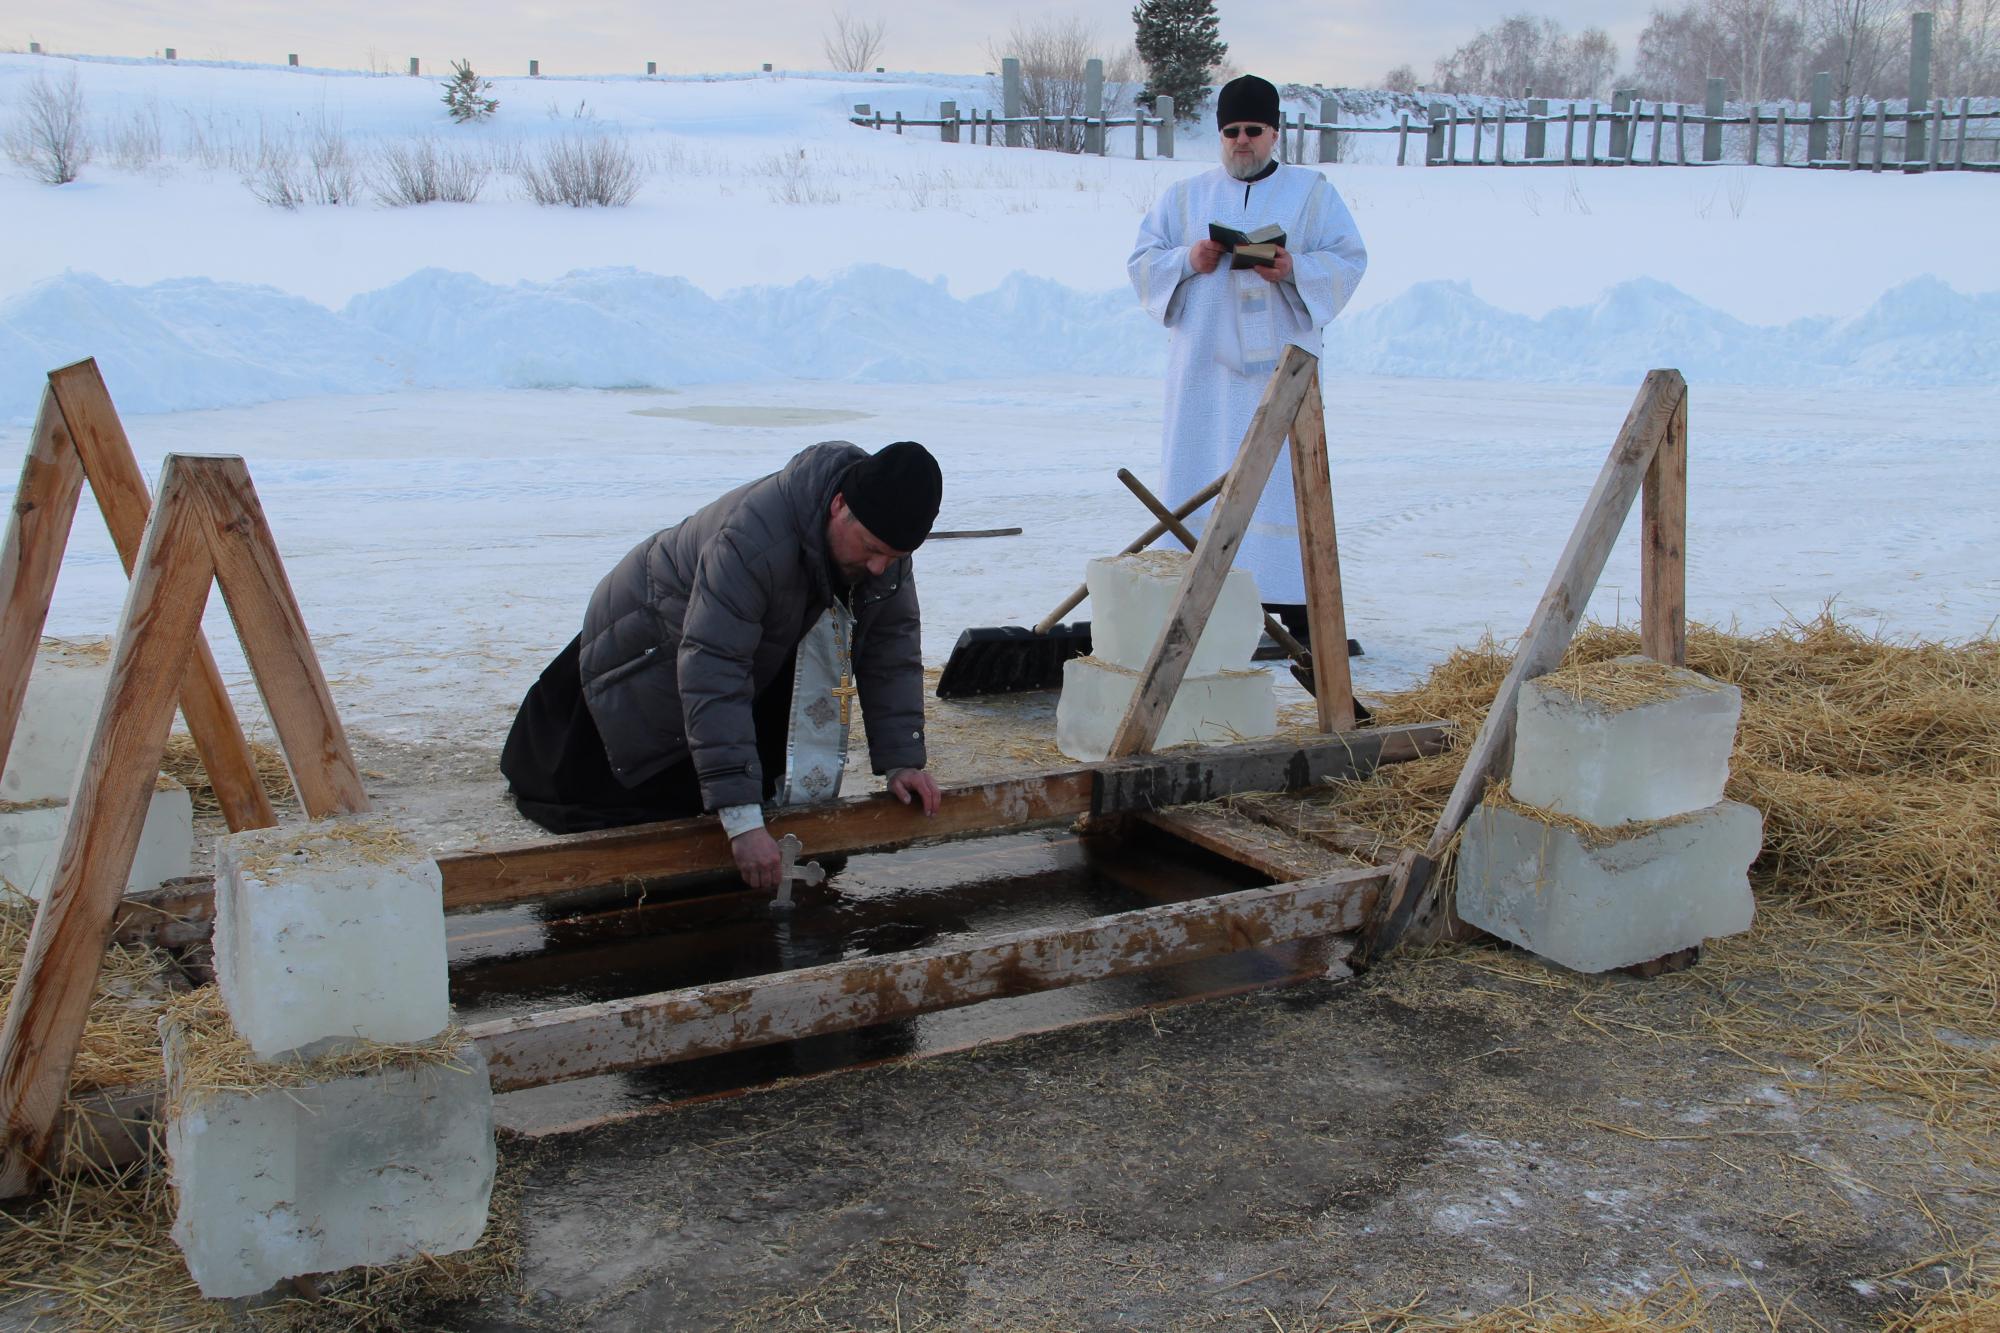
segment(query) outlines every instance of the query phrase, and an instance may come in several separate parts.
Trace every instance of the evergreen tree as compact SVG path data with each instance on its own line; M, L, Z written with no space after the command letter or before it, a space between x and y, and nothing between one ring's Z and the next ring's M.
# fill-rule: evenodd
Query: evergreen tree
M1137 51L1147 70L1147 84L1139 100L1149 105L1160 95L1173 97L1177 119L1187 121L1198 117L1206 100L1210 75L1226 54L1227 46L1218 38L1218 17L1213 0L1141 0L1133 12Z
M446 83L443 99L453 120L459 123L478 122L488 118L497 110L498 100L483 95L491 90L491 80L480 79L473 71L468 60L453 62L453 78Z

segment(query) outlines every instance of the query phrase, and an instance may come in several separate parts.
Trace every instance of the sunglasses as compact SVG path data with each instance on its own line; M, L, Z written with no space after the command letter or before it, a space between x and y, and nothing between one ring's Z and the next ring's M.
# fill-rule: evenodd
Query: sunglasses
M1224 137L1232 141L1238 138L1239 134L1253 140L1262 136L1265 131L1266 127L1260 124L1252 124L1244 126L1232 126L1224 128L1220 131Z

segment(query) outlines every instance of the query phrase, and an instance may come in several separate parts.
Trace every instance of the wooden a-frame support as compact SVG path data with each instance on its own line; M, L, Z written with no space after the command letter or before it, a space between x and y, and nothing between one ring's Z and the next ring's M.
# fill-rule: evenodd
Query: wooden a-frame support
M1196 546L1190 566L1108 751L1113 760L1152 750L1283 445L1289 436L1309 623L1318 726L1321 733L1341 733L1354 727L1355 715L1330 480L1325 424L1316 357L1295 346L1288 346L1267 386Z
M182 681L189 675L211 582L219 584L304 806L310 816L366 811L368 800L247 469L239 457L167 456L159 496L129 559L132 581L118 627L107 692L74 791L53 881L36 915L0 1042L0 1198L30 1189L45 1166L116 912L133 862ZM51 477L23 477L28 500L49 503L51 524L18 501L7 539L7 605L45 605L78 480L66 467L63 445L76 421L63 409L64 388L102 386L89 362L53 375L28 473L53 468ZM39 636L39 617L33 634L11 638L0 669L24 682ZM94 402L85 396L87 418L102 439L124 440L107 397ZM217 680L210 739L234 718ZM250 780L267 817L273 823L252 769ZM9 730L20 706L17 690L7 717ZM239 818L253 805L239 798Z
M1386 956L1405 940L1425 944L1463 931L1451 904L1444 900L1438 866L1491 783L1511 763L1518 698L1524 683L1559 666L1635 499L1643 487L1641 573L1641 647L1646 656L1677 667L1686 663L1685 564L1687 447L1687 385L1678 370L1658 369L1647 374L1558 563L1426 846L1401 854L1370 920L1363 952L1369 962Z

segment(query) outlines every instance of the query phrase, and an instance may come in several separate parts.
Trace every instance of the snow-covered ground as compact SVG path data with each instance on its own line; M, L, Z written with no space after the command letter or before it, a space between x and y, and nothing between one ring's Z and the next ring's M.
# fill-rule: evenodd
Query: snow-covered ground
M97 355L149 472L166 451L239 452L248 459L350 724L400 735L496 726L544 657L572 633L595 579L638 537L818 438L924 439L946 460L945 527L1023 526L1023 537L938 543L920 555L928 658L940 661L964 625L1033 622L1079 578L1082 563L1145 526L1113 469L1155 475L1163 336L1135 312L1122 272L1139 214L1164 182L1213 161L1212 135L1184 130L1179 161L1075 158L859 130L843 120L855 101L920 115L944 99L990 105L983 77L496 80L500 118L470 129L445 120L434 81L253 68L89 61L76 65L102 151L80 181L58 189L0 173L0 410L11 477L46 368ZM1370 276L1328 342L1327 393L1341 538L1363 687L1398 684L1480 632L1519 633L1646 367L1678 365L1692 383L1690 610L1698 618L1763 626L1827 602L1892 632L1946 637L1988 632L2000 605L1990 534L2000 490L2000 253L1991 228L2000 178L1723 169L1429 169L1372 164L1329 168L1370 244ZM526 203L501 171L471 205L268 208L243 184L259 145L337 125L357 159L424 135L504 155L583 127L622 138L650 167L629 208L577 210ZM58 595L53 632L103 632L124 586L94 515L83 513ZM35 76L71 63L0 54L0 129ZM1631 617L1638 565L1627 537L1592 610ZM111 141L146 142L157 126L158 158L121 168Z

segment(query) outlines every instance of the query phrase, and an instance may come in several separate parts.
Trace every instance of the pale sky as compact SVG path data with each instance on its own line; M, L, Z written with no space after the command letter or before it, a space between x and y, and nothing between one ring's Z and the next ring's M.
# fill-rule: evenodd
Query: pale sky
M754 70L767 60L779 68L824 69L820 40L835 8L887 24L882 64L891 70L978 74L990 68L989 44L1000 43L1015 21L1080 16L1110 48L1131 41L1131 0L1080 0L1070 5L1009 5L960 0L758 0L744 5L623 0L494 0L455 6L340 0L294 6L246 0L0 0L0 50L40 41L46 51L145 56L173 46L181 58L281 62L295 50L305 65L402 70L414 54L427 72L446 73L449 60L468 57L483 74L525 73L528 58L539 58L544 75L643 72L645 61L656 60L663 74ZM1272 0L1223 0L1217 5L1231 65L1278 80L1372 87L1391 66L1407 62L1425 79L1435 59L1507 13L1525 10L1554 17L1570 32L1592 23L1609 28L1624 67L1655 0L1542 0L1535 4L1482 0L1362 0L1320 5Z

